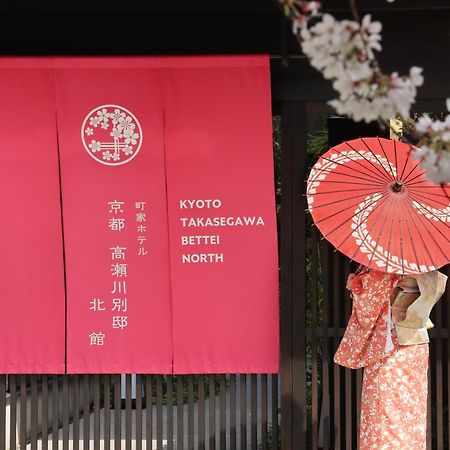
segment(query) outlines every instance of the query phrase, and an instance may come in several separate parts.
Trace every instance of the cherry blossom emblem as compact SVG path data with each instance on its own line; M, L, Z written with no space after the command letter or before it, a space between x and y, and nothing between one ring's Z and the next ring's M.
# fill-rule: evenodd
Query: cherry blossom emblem
M142 144L142 130L140 124L135 116L128 110L122 106L114 105L102 105L92 110L86 117L83 122L81 129L81 138L84 146L89 155L98 162L106 165L113 166L122 165L129 162L137 156Z

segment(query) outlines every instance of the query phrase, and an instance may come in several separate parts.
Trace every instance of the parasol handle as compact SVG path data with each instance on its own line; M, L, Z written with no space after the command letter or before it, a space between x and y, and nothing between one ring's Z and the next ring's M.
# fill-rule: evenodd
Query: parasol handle
M397 180L392 186L392 190L395 192L401 192L401 191L403 188L403 182L401 180Z

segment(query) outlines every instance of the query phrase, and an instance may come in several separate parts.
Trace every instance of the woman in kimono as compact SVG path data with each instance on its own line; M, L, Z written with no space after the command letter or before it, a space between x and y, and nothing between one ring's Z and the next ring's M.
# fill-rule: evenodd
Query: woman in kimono
M335 363L351 368L364 368L359 445L360 450L380 450L385 449L426 450L428 345L429 340L427 330L432 325L429 319L430 310L444 292L447 277L438 271L405 277L363 268L359 273L350 275L346 287L351 290L353 299L352 313L342 341L334 357Z

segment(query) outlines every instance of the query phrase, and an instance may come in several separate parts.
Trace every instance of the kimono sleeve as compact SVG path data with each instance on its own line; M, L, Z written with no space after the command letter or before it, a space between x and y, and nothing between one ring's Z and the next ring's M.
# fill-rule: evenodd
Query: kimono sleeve
M353 312L356 316L357 320L362 327L368 330L373 328L386 302L386 296L387 294L389 299L389 292L385 292L382 281L382 277L376 272L371 271L356 276L351 280L351 284L353 297Z

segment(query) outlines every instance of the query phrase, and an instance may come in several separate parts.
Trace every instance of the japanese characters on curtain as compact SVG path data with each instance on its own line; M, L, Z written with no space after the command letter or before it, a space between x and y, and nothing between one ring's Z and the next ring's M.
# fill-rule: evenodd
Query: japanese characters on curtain
M159 74L155 71L134 69L97 69L95 65L90 69L68 68L56 69L58 131L60 144L67 289L67 369L69 373L170 373L172 369L172 349L169 260L165 181L162 102L162 94Z
M30 257L30 251L40 253L27 260L28 275L33 274L34 297L28 294L22 297L22 308L33 310L44 321L47 334L41 338L46 354L57 360L54 370L71 373L269 373L278 371L278 270L272 156L269 71L267 57L202 57L194 58L47 58L44 80L37 82L45 99L37 126L43 139L23 138L38 142L32 152L24 140L25 155L41 155L46 174L35 175L39 164L28 160L29 182L22 190L23 212L12 200L8 207L28 217L31 210L38 215L39 245L29 235L21 248ZM33 303L38 290L49 310ZM64 312L66 312L66 349L64 353ZM34 177L46 185L33 189ZM23 258L15 253L15 271ZM32 345L30 362L38 350ZM12 285L6 295L16 295ZM30 78L29 67L22 72ZM47 150L38 153L38 144ZM53 269L42 274L43 267ZM65 268L65 296L63 277Z

